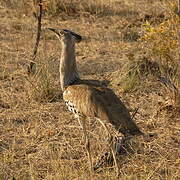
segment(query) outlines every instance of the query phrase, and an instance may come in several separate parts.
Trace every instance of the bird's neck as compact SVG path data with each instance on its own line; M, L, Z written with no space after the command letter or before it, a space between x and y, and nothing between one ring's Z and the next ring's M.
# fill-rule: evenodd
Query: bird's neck
M77 80L79 79L79 75L77 71L76 61L75 52L75 44L73 43L69 43L70 42L66 43L62 43L62 50L60 62L60 81L62 90L66 89L64 88L72 84Z

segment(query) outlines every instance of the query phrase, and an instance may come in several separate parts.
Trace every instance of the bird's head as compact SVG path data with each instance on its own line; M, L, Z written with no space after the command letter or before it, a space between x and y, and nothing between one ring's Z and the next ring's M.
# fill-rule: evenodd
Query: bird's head
M81 42L82 38L82 37L74 32L73 32L69 30L63 29L48 28L46 29L50 30L55 33L59 40L63 42L64 43L66 43L70 41L71 42L77 43Z

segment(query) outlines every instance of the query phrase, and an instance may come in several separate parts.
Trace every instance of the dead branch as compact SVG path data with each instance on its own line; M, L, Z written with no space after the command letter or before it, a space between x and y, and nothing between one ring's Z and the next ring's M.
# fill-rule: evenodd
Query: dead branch
M36 65L35 61L37 53L40 40L41 30L42 13L43 8L42 4L42 0L39 0L39 15L37 19L38 20L37 33L36 40L33 52L32 59L28 68L28 73L30 74L34 74L36 70Z

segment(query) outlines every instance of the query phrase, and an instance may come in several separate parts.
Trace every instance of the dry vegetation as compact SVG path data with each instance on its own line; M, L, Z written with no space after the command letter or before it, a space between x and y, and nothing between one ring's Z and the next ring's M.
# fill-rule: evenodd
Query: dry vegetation
M180 179L180 172L179 141L180 129L179 123L180 117L180 98L179 94L180 74L180 32L179 17L177 13L177 1L168 0L102 0L73 0L69 1L53 0L47 0L44 6L43 26L54 27L62 27L80 33L85 40L77 46L77 53L78 65L81 77L88 79L98 79L110 81L109 85L126 104L132 112L139 107L135 119L141 129L147 133L151 132L157 134L150 139L136 138L130 143L134 152L119 158L120 174L119 179L159 179L176 180ZM58 62L61 46L55 37L49 32L42 32L37 58L37 72L32 78L27 75L27 67L31 59L36 33L37 17L37 8L32 1L18 0L0 0L0 7L0 179L63 179L116 179L114 171L105 167L103 171L91 174L88 169L87 158L82 136L82 132L77 121L68 111L63 102L59 83ZM90 128L94 162L106 150L106 135L102 128L95 122L90 122Z

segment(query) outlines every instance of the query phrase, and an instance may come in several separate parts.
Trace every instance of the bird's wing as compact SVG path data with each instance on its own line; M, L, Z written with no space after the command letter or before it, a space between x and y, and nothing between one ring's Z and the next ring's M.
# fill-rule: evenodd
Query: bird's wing
M70 102L78 111L80 113L85 116L90 117L95 117L112 124L117 130L125 135L129 134L134 135L142 134L141 132L131 117L128 110L122 102L115 94L111 89L107 88L90 86L81 84L82 85L72 85L68 87L67 88L64 92L63 94L63 98L65 102Z

